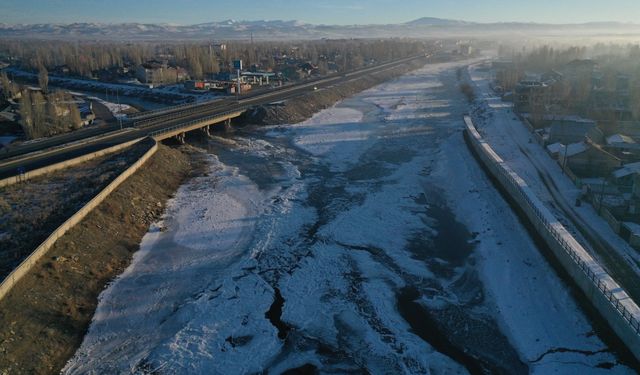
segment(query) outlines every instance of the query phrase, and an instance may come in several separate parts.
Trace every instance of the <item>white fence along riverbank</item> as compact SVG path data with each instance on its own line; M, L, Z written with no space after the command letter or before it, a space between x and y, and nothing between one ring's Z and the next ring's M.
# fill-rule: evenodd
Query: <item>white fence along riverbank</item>
M534 193L524 180L507 165L483 139L475 127L470 117L465 116L465 139L482 163L494 178L518 205L554 254L569 275L612 329L638 360L640 360L640 309L625 291L576 240Z

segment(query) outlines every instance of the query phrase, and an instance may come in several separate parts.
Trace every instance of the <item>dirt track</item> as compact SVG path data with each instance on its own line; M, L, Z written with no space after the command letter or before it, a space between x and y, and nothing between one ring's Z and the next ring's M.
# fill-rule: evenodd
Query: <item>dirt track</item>
M80 224L60 239L45 258L14 289L0 304L0 373L16 374L57 373L80 344L97 304L97 297L106 284L126 268L150 224L159 218L163 211L166 202L192 171L195 155L161 145L159 150L145 166L121 186Z

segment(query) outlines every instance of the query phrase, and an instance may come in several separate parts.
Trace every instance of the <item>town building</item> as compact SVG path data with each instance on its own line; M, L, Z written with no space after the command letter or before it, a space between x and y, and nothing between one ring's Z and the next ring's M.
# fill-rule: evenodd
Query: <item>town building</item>
M634 186L637 182L636 178L640 173L640 162L631 163L625 164L620 168L612 172L611 178L620 191L625 192L630 192L634 190ZM635 189L640 191L640 186L636 186Z
M222 53L227 51L227 45L223 43L215 43L211 46L216 53Z
M152 84L154 85L159 84L168 84L185 81L188 77L188 73L184 68L167 66L169 65L165 62L161 63L153 61L155 62L150 62L139 65L136 70L136 77L141 83Z
M636 142L633 138L626 135L620 134L615 134L607 137L606 142L605 149L609 152L615 155L623 160L628 162L640 160L640 144Z
M473 48L471 44L469 43L459 43L458 46L458 53L463 56L469 56L473 54Z
M269 85L272 80L276 79L277 76L276 73L266 72L242 72L241 75L243 82L249 83L249 84L262 86L265 85Z
M546 107L550 100L549 95L550 89L547 84L539 80L523 80L518 83L515 88L514 103L514 110L521 113L539 112L544 113Z
M622 162L619 158L603 149L603 148L587 139L583 142L570 144L558 154L558 161L563 168L569 168L573 173L579 177L607 177L614 171L622 167Z
M78 104L78 108L80 115L82 126L86 126L92 124L97 117L93 111L93 102L89 101L81 100Z
M229 81L225 82L217 81L195 80L189 80L184 83L184 89L191 91L213 91L226 90L226 88L234 83Z
M548 143L558 143L567 144L581 142L587 137L596 142L600 142L603 137L602 132L598 129L595 121L582 118L578 116L544 116L543 119L549 128L549 132Z

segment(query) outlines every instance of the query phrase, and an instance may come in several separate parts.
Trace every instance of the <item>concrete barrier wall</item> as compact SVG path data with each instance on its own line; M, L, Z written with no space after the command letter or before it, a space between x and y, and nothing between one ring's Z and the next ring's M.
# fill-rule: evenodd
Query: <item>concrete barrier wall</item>
M477 157L500 185L519 206L569 275L586 296L612 329L638 360L640 360L640 308L621 287L575 239L527 185L492 149L482 138L469 117L465 117L465 138Z
M43 257L59 238L72 228L79 223L94 209L101 203L118 187L145 164L151 158L158 148L157 142L149 137L143 141L149 143L149 148L145 154L117 177L106 187L84 206L55 230L44 242L37 247L31 255L27 258L10 274L4 279L0 285L0 300L6 296L22 277L26 275L37 262Z
M45 167L29 171L21 175L7 178L0 180L0 188L21 182L46 174L50 173L70 167L96 158L120 151L127 148L143 139L142 137L128 142L117 145L92 153L58 163Z
M600 213L602 217L606 220L609 225L616 234L620 234L621 230L621 225L620 221L617 220L609 210L605 208L601 208L601 212Z

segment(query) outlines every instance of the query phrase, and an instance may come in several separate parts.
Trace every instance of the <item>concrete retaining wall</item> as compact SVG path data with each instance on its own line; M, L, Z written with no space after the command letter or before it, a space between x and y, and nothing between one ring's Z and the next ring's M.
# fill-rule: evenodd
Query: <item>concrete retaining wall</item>
M149 142L149 148L143 156L116 178L90 201L77 212L56 229L42 244L38 246L32 254L27 258L10 274L4 279L0 285L0 299L4 298L23 276L25 276L38 261L43 257L59 238L76 225L109 196L112 192L132 175L151 158L158 148L157 142L149 137L142 142Z
M636 358L640 361L640 309L621 287L575 239L527 185L493 150L481 137L469 117L465 117L465 139L481 162L502 187L519 206L569 275L590 301L615 333L630 350Z
M7 178L0 180L0 188L28 180L33 178L39 176L70 167L96 158L120 151L142 140L144 138L140 138L124 143L120 144L92 153L58 163L45 167L29 171L21 175Z
M606 220L609 225L616 234L620 234L621 230L621 225L620 221L618 221L608 209L604 208L602 208L600 213L602 217Z

